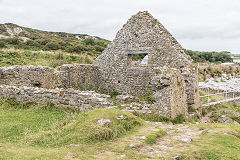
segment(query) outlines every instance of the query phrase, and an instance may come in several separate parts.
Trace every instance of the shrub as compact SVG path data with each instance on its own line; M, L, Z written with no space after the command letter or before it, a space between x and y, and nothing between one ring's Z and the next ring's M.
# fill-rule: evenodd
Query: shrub
M0 41L0 48L5 48L6 47L6 43L4 41Z
M95 41L91 38L87 38L82 41L83 42L87 45L95 45Z
M45 46L45 48L44 46L45 50L56 50L60 49L61 46L56 42L48 42Z
M174 124L180 124L186 121L186 120L183 114L181 114L179 115L175 118L170 121Z

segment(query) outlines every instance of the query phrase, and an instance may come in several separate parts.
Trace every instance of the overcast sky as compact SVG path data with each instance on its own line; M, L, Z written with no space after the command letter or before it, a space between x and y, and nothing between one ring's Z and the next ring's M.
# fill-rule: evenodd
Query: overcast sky
M152 15L160 21L181 44L184 48L188 49L204 51L230 51L233 53L240 53L240 0L0 0L0 23L4 23L11 22L23 26L42 30L67 32L72 33L84 33L101 37L109 40L113 40L117 32L130 17L140 11L148 10Z

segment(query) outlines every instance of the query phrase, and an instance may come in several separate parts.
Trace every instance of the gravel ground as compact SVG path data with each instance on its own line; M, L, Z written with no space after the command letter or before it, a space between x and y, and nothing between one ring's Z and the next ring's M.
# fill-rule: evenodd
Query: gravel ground
M210 88L216 90L222 90L227 91L240 92L240 78L233 78L229 80L225 80L224 82L221 82L221 78L217 79L209 79L208 82L199 82L199 87L202 88Z

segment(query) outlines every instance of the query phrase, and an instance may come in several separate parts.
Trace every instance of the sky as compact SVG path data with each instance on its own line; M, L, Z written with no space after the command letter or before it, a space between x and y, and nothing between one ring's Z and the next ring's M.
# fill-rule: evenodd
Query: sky
M75 33L82 33L101 37L109 40L113 40L118 30L121 29L128 19L139 11L144 11L146 10L162 23L168 30L179 42L184 48L193 50L204 51L229 51L235 54L240 54L240 0L0 0L0 23L14 23L23 26L41 30L62 32Z

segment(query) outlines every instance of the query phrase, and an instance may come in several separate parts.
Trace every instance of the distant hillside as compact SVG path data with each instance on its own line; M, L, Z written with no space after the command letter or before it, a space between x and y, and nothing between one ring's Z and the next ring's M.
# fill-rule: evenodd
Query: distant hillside
M61 50L66 52L75 53L86 53L92 55L97 55L101 53L110 41L94 36L90 36L86 34L73 34L62 32L50 32L33 29L24 27L9 23L0 24L0 48L7 48L12 47L20 49L41 50Z
M229 62L233 62L233 60L231 56L231 53L227 51L217 52L214 51L210 52L204 52L188 50L185 49L185 53L189 55L193 60L196 63L220 63Z

